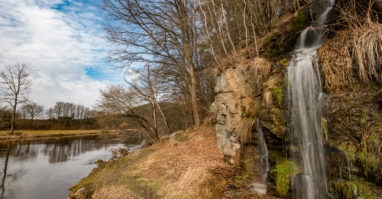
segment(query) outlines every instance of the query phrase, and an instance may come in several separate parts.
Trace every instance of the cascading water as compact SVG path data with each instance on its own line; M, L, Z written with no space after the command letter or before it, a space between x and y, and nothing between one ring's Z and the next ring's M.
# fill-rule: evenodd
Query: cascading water
M258 147L260 156L259 161L260 159L261 172L262 176L261 183L254 183L253 186L253 190L257 193L262 194L266 194L267 192L267 183L268 173L270 169L269 158L269 153L268 148L266 142L261 124L259 119L257 119L257 123L258 143Z
M288 76L289 86L288 90L290 103L289 103L291 122L290 120L291 136L291 149L292 157L300 167L302 172L295 181L295 185L300 187L294 187L296 191L296 198L301 199L321 199L330 197L327 187L326 170L326 163L324 155L324 151L322 142L323 138L323 133L321 128L322 106L324 99L324 95L322 91L319 72L316 62L316 54L318 49L323 43L325 35L322 27L326 22L328 16L334 5L335 0L328 0L328 6L318 19L315 25L307 28L301 33L299 43L294 53L293 58L288 68Z
M262 170L263 177L262 182L264 184L266 184L267 179L269 170L270 170L269 157L269 152L266 143L264 135L261 124L259 119L257 119L257 130L259 137L259 145L260 159L260 163Z

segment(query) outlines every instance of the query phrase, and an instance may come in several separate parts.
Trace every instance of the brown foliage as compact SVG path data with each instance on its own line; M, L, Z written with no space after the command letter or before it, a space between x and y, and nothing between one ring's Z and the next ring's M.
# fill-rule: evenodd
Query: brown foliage
M337 36L327 42L319 51L319 56L322 61L322 71L325 85L329 90L334 91L341 89L354 88L358 80L366 85L371 82L382 83L382 24L379 23L378 14L373 8L375 0L343 0L338 2L337 7L339 14L338 22L342 26L344 30L338 31Z
M351 31L337 32L338 36L330 40L319 50L318 55L320 59L323 63L321 64L322 68L322 74L324 81L325 87L331 91L340 90L347 88L353 84L355 80L353 76L353 64L351 56L351 43L349 42L352 37Z

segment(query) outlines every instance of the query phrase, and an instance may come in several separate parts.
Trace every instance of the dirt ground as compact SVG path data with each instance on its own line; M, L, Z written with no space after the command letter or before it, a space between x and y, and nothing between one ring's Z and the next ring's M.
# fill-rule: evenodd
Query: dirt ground
M151 199L160 198L225 198L261 198L248 190L237 185L234 166L230 165L223 161L224 157L217 147L215 129L214 127L201 127L197 130L188 130L183 134L188 137L188 141L179 142L169 137L162 137L160 142L145 149L138 149L123 158L99 163L98 168L94 169L91 174L76 185L71 188L72 192L69 198L92 198L96 199L117 198Z

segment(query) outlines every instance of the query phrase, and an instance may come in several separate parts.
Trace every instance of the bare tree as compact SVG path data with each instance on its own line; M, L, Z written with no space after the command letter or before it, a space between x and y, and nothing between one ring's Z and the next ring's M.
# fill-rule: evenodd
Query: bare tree
M197 25L197 21L196 2L192 0L147 0L143 1L133 0L104 0L105 9L111 18L118 21L107 26L108 39L112 42L117 44L119 48L113 52L112 56L115 60L120 61L128 65L138 62L143 63L150 63L153 67L160 66L165 66L173 70L166 75L173 77L168 79L181 79L177 83L183 83L190 97L186 99L190 101L192 109L194 124L199 126L200 122L198 98L197 93L197 73L196 69L200 66L200 58L199 33Z
M145 115L141 115L136 111L136 107L142 105L141 99L137 98L137 95L122 86L113 85L108 87L108 88L104 90L100 90L101 98L97 105L99 109L103 111L108 114L120 114L132 119L141 127L145 130L145 131L154 141L158 141L159 137L158 132L156 128L155 122L151 122Z
M138 72L139 76L130 81L125 74L125 81L129 84L131 92L135 94L137 98L141 99L141 100L151 104L153 124L155 133L158 134L158 119L157 112L159 111L166 127L168 134L172 133L171 132L169 127L168 122L158 100L158 96L163 89L161 85L162 85L160 81L160 77L153 75L153 72L149 65L146 65L146 67L139 71L134 72Z
M36 118L40 116L43 112L44 111L44 107L43 106L33 102L31 102L23 105L21 109L23 113L24 111L26 115L26 116L32 120L32 121Z
M30 88L31 84L31 80L29 79L29 75L27 71L27 66L24 64L17 64L13 65L9 65L4 67L4 71L0 73L0 83L4 91L3 99L12 109L11 130L11 134L14 134L17 105L27 101L26 95Z
M47 115L47 118L52 120L56 118L55 115L55 110L53 108L49 108L46 112L45 114Z

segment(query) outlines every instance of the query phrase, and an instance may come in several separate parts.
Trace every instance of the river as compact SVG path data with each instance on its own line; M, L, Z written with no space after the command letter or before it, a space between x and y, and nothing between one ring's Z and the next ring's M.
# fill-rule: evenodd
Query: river
M53 198L62 199L66 198L70 193L69 188L77 183L89 174L93 168L97 167L96 161L101 160L106 161L112 158L111 150L121 148L136 148L140 142L140 138L123 135L105 135L101 136L87 136L72 138L63 138L47 140L35 141L14 142L0 143L0 177L0 199L40 199L44 198L55 199Z

